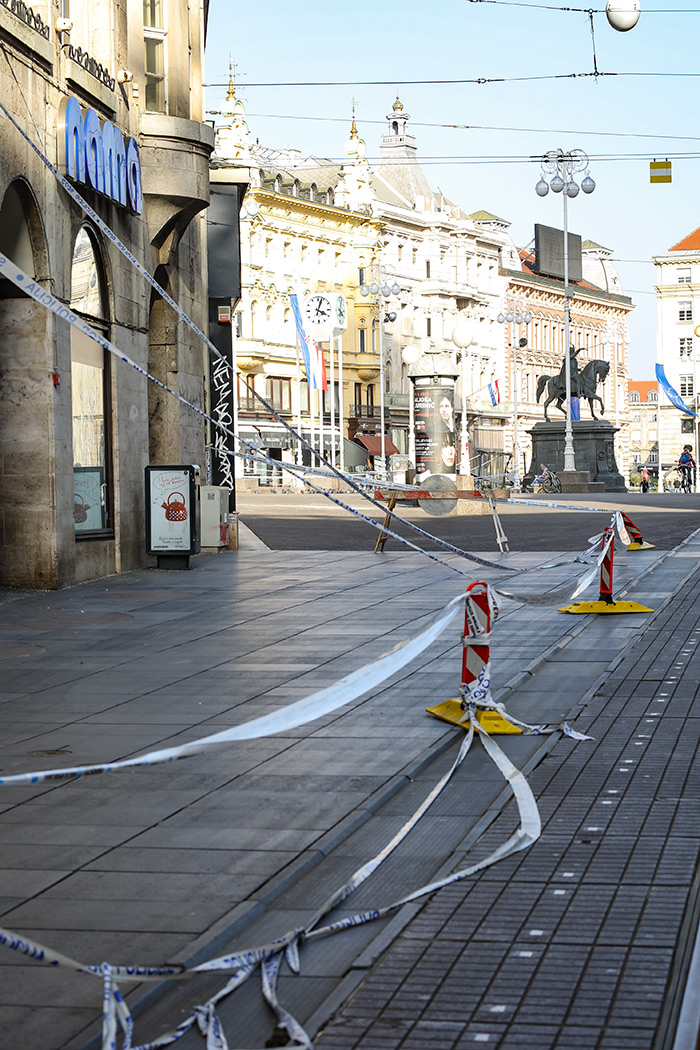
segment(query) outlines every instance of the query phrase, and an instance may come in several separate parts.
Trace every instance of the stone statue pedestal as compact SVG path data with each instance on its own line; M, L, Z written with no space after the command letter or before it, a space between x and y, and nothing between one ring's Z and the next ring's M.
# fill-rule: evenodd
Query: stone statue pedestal
M603 483L605 492L627 492L626 486L616 464L614 445L614 436L619 430L606 420L580 420L572 423L576 473L588 472L590 481L601 492L599 485ZM557 474L564 473L565 420L554 422L539 422L529 432L532 439L532 459L523 484L528 486L532 484L533 477L540 473L540 464L544 463ZM569 491L588 491L584 479L580 479L581 486Z

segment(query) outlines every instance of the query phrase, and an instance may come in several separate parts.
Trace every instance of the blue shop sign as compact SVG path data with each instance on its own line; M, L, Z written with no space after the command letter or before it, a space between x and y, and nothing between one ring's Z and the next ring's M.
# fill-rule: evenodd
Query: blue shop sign
M69 96L61 104L61 122L58 129L59 166L63 174L76 181L91 186L94 190L139 215L144 210L140 158L137 142L132 138L125 140L120 130L107 120L102 125L95 109L88 109L84 115L78 99Z

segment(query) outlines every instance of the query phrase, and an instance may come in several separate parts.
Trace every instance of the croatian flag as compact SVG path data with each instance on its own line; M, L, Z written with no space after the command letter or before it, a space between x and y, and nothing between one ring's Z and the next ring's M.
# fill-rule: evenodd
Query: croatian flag
M496 379L494 382L488 384L488 390L494 407L500 403L500 395L498 382Z
M328 390L324 355L322 349L317 342L307 335L305 331L297 294L291 293L290 300L296 327L298 340L303 356L307 380L310 389Z

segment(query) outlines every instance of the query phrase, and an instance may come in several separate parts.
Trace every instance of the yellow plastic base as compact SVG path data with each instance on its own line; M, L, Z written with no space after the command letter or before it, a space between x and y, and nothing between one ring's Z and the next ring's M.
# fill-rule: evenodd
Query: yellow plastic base
M598 600L599 601L587 601L574 603L565 607L559 608L558 611L577 614L588 614L592 613L607 614L636 613L649 613L655 611L649 608L635 602L626 601L610 603Z
M628 551L634 551L641 550L656 549L655 545L642 540L643 541L634 541L628 545Z
M427 712L451 724L458 725L464 717L465 713L458 699L450 699L432 707L425 708ZM467 723L462 723L464 729Z
M481 710L477 712L477 721L489 735L510 734L521 734L522 730L511 723L496 711Z
M519 734L523 731L513 725L496 711L478 710L476 716L477 723L490 735L499 734ZM442 703L425 709L427 712L454 725L459 725L463 728L467 729L467 723L463 721L465 713L458 699L451 699Z

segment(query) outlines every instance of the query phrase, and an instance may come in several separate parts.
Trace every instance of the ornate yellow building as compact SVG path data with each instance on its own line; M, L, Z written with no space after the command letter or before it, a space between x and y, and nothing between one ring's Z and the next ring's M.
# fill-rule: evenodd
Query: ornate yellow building
M250 165L250 186L241 210L241 297L233 316L233 346L238 372L238 435L276 461L311 465L311 451L301 446L255 396L254 391L327 457L349 470L364 464L368 452L351 439L378 415L380 366L377 322L370 303L359 295L362 272L379 258L381 224L371 217L369 205L369 172L354 121L348 145L348 165L333 165L310 158L302 164L298 152L249 146L241 108L230 89L213 159L213 177L223 179L232 160ZM314 292L323 295L344 317L337 318L340 334L322 343L329 389L325 394L309 389L299 347L291 296L297 294L303 316L306 297ZM292 476L249 455L236 463L237 485L249 478L261 483L291 483Z

